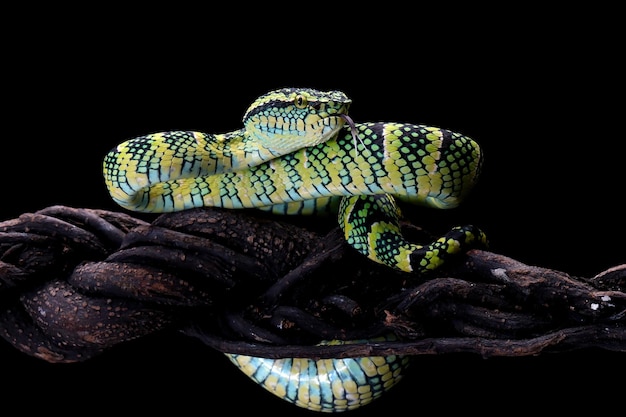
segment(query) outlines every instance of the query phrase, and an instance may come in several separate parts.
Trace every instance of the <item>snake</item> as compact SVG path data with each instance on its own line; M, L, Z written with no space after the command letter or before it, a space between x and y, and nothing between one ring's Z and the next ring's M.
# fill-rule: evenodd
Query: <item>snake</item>
M127 210L148 213L166 213L201 207L218 207L230 209L259 209L279 215L335 215L348 245L372 261L409 274L426 274L440 267L448 259L474 246L487 244L486 234L473 225L456 226L430 243L420 244L406 240L401 231L401 204L441 209L455 208L464 200L479 178L484 158L479 144L467 135L434 126L401 122L355 122L348 114L352 101L343 91L288 87L273 90L259 96L244 113L242 127L229 132L214 134L191 130L179 130L156 132L126 140L109 151L103 159L103 172L106 186L113 201ZM407 358L401 355L336 359L291 358L273 359L225 353L230 360L249 377L280 398L307 409L325 412L345 411L367 404L398 382L408 364ZM371 341L322 341L321 343L354 343Z

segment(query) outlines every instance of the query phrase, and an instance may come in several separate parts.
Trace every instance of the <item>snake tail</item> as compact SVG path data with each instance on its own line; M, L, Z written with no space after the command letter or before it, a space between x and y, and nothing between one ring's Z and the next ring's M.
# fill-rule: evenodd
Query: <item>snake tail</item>
M401 271L408 272L425 273L441 266L447 258L458 254L472 247L487 246L488 242L485 234L478 227L471 225L454 227L443 236L428 244L421 245L405 240L401 231L399 210L394 199L387 194L370 196L356 196L344 199L340 202L338 221L348 244L372 260ZM372 213L364 217L362 213Z

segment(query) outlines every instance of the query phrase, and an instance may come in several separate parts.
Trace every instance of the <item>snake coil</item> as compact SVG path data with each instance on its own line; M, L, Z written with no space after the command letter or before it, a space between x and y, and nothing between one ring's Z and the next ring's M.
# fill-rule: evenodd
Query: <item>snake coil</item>
M336 214L347 243L367 258L396 270L420 274L436 269L449 257L486 242L485 234L473 225L457 227L426 246L406 241L401 231L397 201L440 209L456 208L477 181L483 159L479 145L467 136L447 130L428 126L394 122L354 123L347 113L352 101L342 92L297 88L285 88L266 93L253 102L244 114L242 129L222 134L210 134L193 131L172 131L149 134L123 142L105 156L103 169L105 181L113 200L126 209L142 212L174 212L200 207L255 208L286 215ZM274 394L299 406L320 411L342 411L366 404L400 379L407 362L404 356L373 357L339 360L273 359L227 354L231 361L249 376Z

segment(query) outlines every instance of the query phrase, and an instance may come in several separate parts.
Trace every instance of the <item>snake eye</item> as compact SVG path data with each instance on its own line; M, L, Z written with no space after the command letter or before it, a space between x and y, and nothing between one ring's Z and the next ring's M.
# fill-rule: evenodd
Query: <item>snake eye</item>
M299 94L301 95L297 95L294 100L294 103L297 108L302 109L306 107L308 103L308 102L307 98L303 95Z

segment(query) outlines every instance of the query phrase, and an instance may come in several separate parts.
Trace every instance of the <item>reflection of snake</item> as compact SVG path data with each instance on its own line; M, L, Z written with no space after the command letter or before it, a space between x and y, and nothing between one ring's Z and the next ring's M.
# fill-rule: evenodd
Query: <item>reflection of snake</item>
M342 92L288 88L270 92L258 98L248 109L243 119L244 129L216 135L190 131L173 131L146 135L122 143L106 155L104 162L105 182L114 201L130 210L148 212L169 212L204 206L232 208L260 208L282 214L309 214L338 210L339 223L349 244L372 260L403 271L422 273L440 266L447 256L462 252L471 245L485 242L485 234L472 226L457 227L428 245L419 245L406 241L400 232L399 213L395 200L436 208L455 208L477 181L482 159L479 146L470 138L444 129L403 123L355 123L346 115L351 102ZM339 411L363 404L395 381L403 357L340 359L330 360L335 370L322 369L323 361L274 360L228 355L244 372L284 399L312 409ZM331 374L340 378L341 382L322 381ZM290 371L275 372L279 363ZM378 377L369 376L369 369L377 369ZM364 365L365 360L378 364L372 368ZM296 364L306 365L306 369L295 370ZM264 362L272 364L275 368L265 368ZM339 362L346 363L340 370Z

